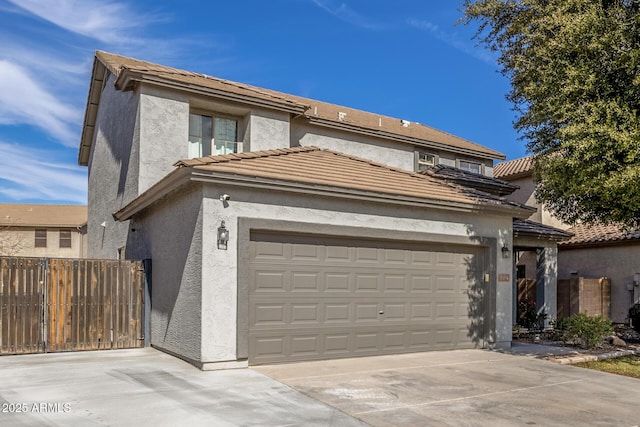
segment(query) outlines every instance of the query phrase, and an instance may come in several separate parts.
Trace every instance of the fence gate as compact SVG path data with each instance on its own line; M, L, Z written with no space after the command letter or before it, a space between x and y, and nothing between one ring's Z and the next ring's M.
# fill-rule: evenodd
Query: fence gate
M0 354L15 354L68 351L131 348L144 346L144 276L143 265L141 261L76 259L30 258L4 257L0 259Z

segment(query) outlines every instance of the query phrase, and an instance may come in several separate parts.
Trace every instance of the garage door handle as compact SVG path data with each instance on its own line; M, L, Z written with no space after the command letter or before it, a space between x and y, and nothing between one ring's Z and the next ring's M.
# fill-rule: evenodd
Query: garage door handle
M379 311L379 315L383 315L384 313L384 311Z

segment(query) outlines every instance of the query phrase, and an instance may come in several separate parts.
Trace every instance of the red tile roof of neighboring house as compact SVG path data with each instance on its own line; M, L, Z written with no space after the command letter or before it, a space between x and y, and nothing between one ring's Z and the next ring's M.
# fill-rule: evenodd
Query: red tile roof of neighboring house
M529 156L509 161L498 163L494 168L494 177L504 180L514 179L520 177L526 176L532 174L533 166L532 157Z
M179 167L189 167L199 170L239 175L309 184L319 187L335 187L366 192L406 196L442 202L456 202L468 205L491 205L516 209L524 209L522 205L466 187L449 183L442 179L435 177L394 168L357 157L315 147L298 147L294 148L213 156L178 161L175 165Z
M579 224L566 231L573 233L574 237L559 244L564 247L575 246L588 246L604 244L620 243L637 240L640 240L640 230L625 230L619 225L609 225L595 224L591 225Z
M71 205L31 204L0 204L0 225L5 226L31 226L54 227L81 227L87 223L87 206Z
M364 133L375 137L396 139L433 148L450 149L490 159L503 159L505 155L494 150L437 129L417 123L297 96L213 77L203 74L181 70L144 61L101 51L96 51L96 60L118 77L117 82L118 88L125 89L137 81L164 84L170 84L190 90L201 88L207 95L248 103L260 103L264 106L283 109L307 120L313 124ZM91 129L87 121L95 113L101 87L92 81L85 120L85 128L79 158L81 165L87 163ZM94 63L94 80L97 67Z

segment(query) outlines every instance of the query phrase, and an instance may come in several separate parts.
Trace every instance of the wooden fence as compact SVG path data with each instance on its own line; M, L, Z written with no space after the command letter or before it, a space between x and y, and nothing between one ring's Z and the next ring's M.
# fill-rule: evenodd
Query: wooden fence
M139 261L116 260L66 259L2 257L0 261L0 354L17 354L64 351L93 350L142 347L144 343L144 277L143 264Z
M558 280L557 291L557 319L560 320L571 315L578 313L585 313L591 316L599 315L608 319L610 318L610 303L611 299L610 292L610 279L606 278L589 279L580 277Z

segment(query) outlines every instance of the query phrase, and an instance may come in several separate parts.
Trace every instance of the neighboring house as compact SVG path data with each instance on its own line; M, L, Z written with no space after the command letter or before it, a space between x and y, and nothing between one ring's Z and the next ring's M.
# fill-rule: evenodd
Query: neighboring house
M86 241L87 207L70 205L26 204L0 204L0 255L7 256L38 257L67 258L81 258L86 256Z
M534 207L537 211L528 219L564 230L568 233L563 239L558 239L558 278L567 279L573 276L592 278L607 277L611 279L611 318L613 322L626 322L629 308L639 297L636 283L640 280L640 246L638 231L621 231L620 227L610 226L580 224L573 227L556 218L545 209L544 205L537 202L534 194L536 185L533 173L531 156L497 164L494 169L495 177L519 186L519 190L507 197L511 200ZM536 279L536 255L522 247L522 255L518 261L518 271L515 277Z
M608 277L611 281L611 320L620 323L628 321L628 310L634 304L640 303L640 230L626 231L616 226L593 225L589 226L579 224L567 230L575 234L572 238L559 244L558 265L558 271L559 277L568 278L572 276L591 277Z
M505 158L498 152L426 126L98 51L95 56L78 162L89 167L89 257L152 259L151 344L206 369L243 366L253 364L474 347L509 347L512 325L512 256L513 219L527 219L533 210L500 197L509 185L492 181L493 161ZM475 185L468 185L451 171L471 172ZM549 285L555 286L555 259L548 263Z

